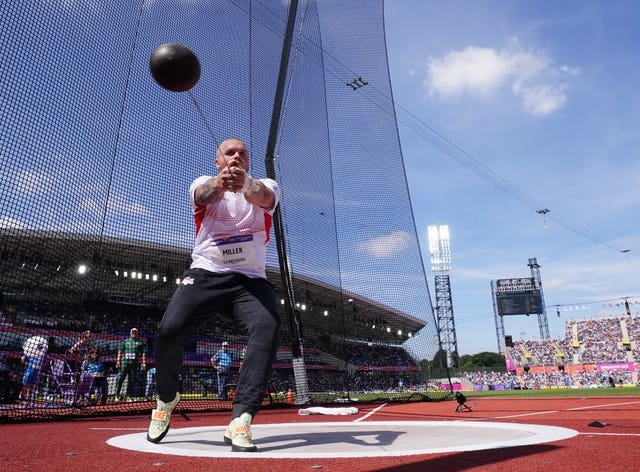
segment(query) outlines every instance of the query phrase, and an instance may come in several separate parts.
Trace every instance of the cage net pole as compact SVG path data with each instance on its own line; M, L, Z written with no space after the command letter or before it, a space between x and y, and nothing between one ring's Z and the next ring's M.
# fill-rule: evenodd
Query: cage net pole
M297 404L304 404L310 402L308 382L304 360L300 315L295 305L295 295L286 248L286 243L279 206L275 211L273 219L275 236L277 247L281 278L285 294L285 305L289 320L292 339L292 361L296 390L295 400ZM286 31L283 42L278 79L276 89L265 159L266 173L269 178L276 179L274 162L276 145L289 59L289 54L291 46L297 11L297 0L292 0L289 9Z

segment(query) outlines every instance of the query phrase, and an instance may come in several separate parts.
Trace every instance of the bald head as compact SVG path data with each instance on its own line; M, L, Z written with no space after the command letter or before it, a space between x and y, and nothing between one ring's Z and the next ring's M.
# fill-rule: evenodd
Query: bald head
M228 138L220 143L216 154L215 163L219 170L228 167L240 167L247 171L249 167L249 154L246 146L244 142L237 138Z

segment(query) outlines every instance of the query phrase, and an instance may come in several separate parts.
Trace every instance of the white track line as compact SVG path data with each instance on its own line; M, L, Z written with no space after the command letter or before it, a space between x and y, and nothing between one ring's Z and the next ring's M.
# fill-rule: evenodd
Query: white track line
M559 410L550 410L539 412L526 413L514 415L509 415L492 417L478 418L473 418L468 420L480 420L480 421L488 419L503 419L523 417L543 415L565 411L574 411L592 409L602 408L614 406L619 406L635 404L639 404L640 400L636 401L622 402L598 405L584 406Z
M579 410L593 408L599 408L603 407L616 406L627 405L636 404L640 403L640 399L635 401L623 402L619 403L615 403L600 405L593 406L579 407L569 409L566 411Z
M378 412L380 410L387 405L387 403L383 403L370 412L360 418L357 419L353 421L355 423L360 422L364 420Z

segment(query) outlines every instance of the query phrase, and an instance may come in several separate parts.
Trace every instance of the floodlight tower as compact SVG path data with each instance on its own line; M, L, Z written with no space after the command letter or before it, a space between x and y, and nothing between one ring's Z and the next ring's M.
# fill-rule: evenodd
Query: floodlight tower
M458 367L458 351L451 291L450 278L448 273L451 269L450 237L448 225L431 225L427 227L432 272L439 272L434 278L435 285L436 305L435 309L441 345L447 356L447 367Z

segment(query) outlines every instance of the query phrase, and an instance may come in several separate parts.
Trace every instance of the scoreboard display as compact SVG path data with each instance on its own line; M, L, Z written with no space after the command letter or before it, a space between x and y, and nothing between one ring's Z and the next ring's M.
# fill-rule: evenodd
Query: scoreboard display
M533 278L521 278L519 279L502 279L496 281L496 291L495 293L498 315L521 315L538 314L543 313L543 304L541 291L535 285Z
M516 292L500 294L496 294L496 299L499 315L510 315L533 314L537 314L542 313L542 298L539 291L529 291L525 292Z

